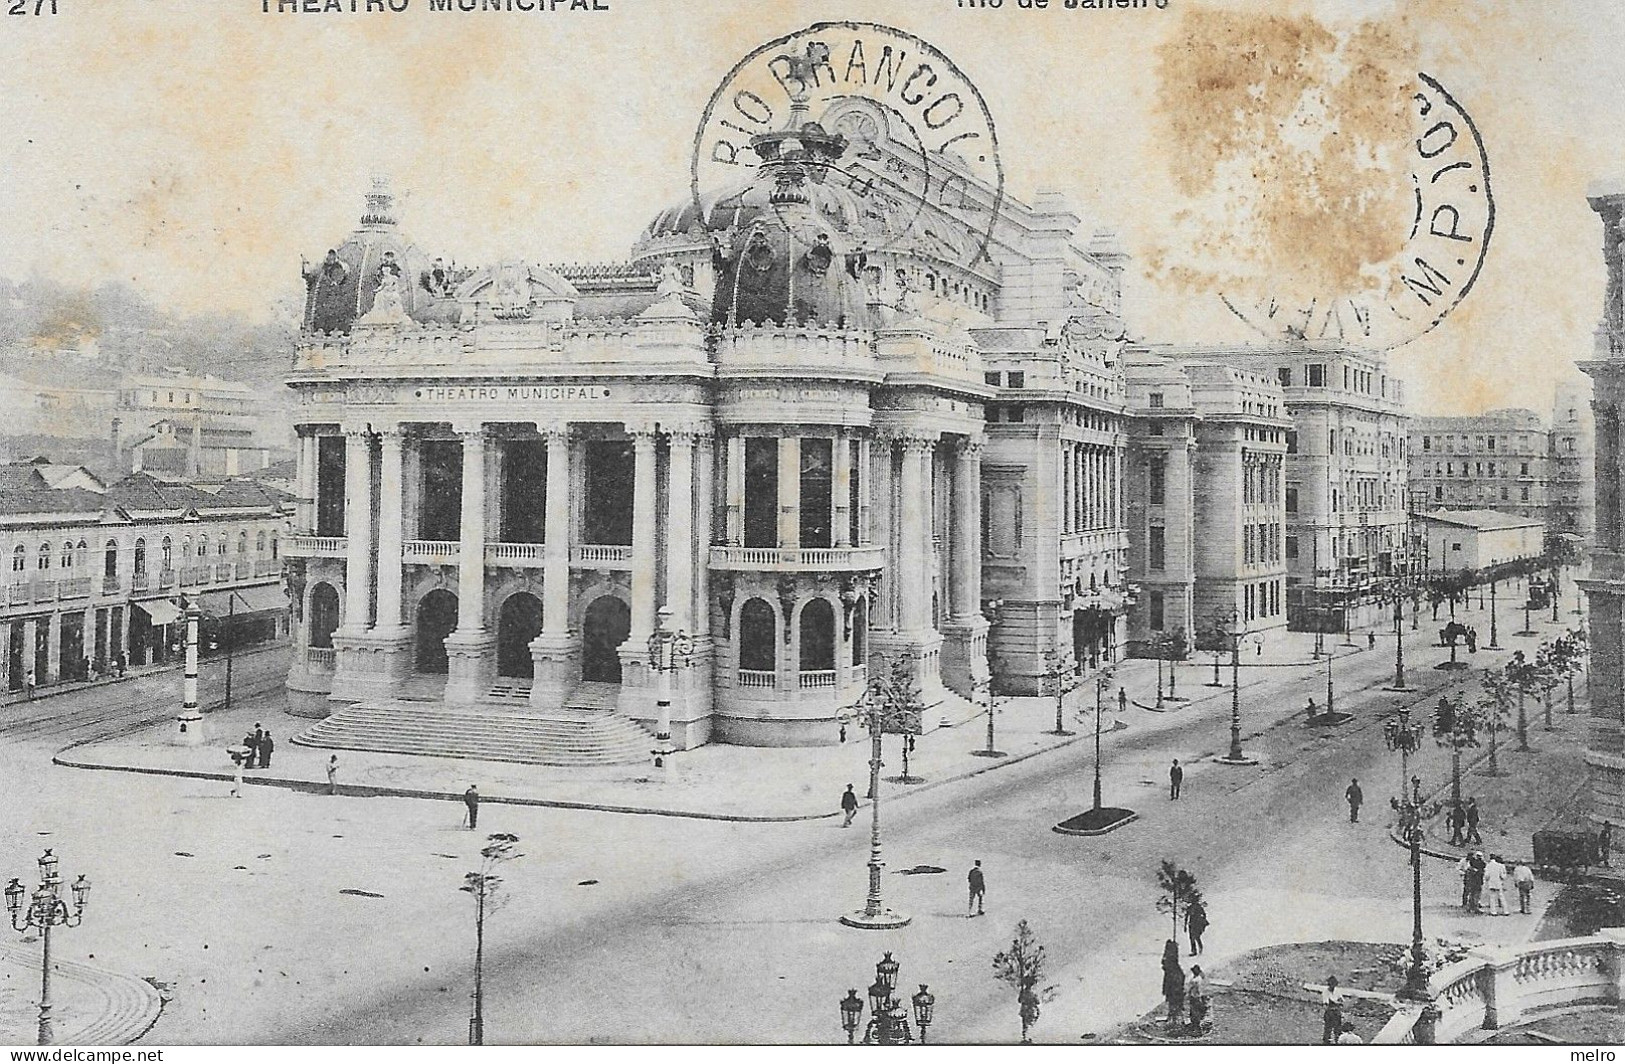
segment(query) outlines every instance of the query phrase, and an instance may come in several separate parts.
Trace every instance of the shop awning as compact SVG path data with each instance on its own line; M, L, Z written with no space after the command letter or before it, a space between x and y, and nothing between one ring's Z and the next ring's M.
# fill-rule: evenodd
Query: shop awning
M145 613L153 625L160 626L175 623L181 619L181 611L175 603L166 599L154 600L134 603L135 607Z
M233 615L241 615L288 608L288 600L280 587L273 585L261 585L244 588L206 591L197 596L200 609L206 616L217 619Z

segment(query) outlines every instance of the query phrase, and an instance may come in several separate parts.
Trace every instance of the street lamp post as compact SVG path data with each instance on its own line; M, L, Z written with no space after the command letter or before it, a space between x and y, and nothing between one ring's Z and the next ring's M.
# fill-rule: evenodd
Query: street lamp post
M90 885L82 874L69 886L74 900L72 910L60 896L62 880L57 868L58 861L49 848L38 860L40 882L25 908L23 904L25 889L18 878L11 878L4 891L8 913L15 931L25 933L31 928L39 928L42 944L41 993L38 1011L38 1045L50 1045L53 1039L53 1024L51 994L51 930L57 926L75 927L80 924Z
M1502 649L1498 642L1498 632L1496 602L1497 588L1497 581L1492 579L1490 585L1490 639L1485 649L1494 650Z
M1226 756L1214 759L1220 763L1241 766L1256 765L1258 760L1246 756L1242 750L1240 732L1239 675L1239 647L1242 634L1240 610L1232 609L1228 613L1221 611L1215 615L1215 628L1222 637L1228 638L1231 652L1232 696L1229 751Z
M201 612L196 599L183 596L182 601L186 629L183 686L183 706L177 718L179 729L177 739L181 744L193 746L201 745L204 741L203 719L199 704L198 680L199 674L198 649Z
M1101 755L1101 744L1104 690L1113 680L1113 670L1109 666L1101 669L1096 676L1096 701L1094 751L1093 807L1098 813L1102 806Z
M896 995L899 965L888 950L877 964L875 982L868 987L867 993L872 1014L862 1039L864 1045L888 1045L911 1044L915 1039L909 1024L909 1014ZM838 1003L842 1028L847 1036L847 1045L856 1044L856 1033L861 1022L865 1003L855 987ZM924 1045L928 1028L933 1024L935 997L928 991L928 985L922 983L910 1000L915 1025L919 1032L918 1042Z
M657 613L656 630L649 636L649 667L657 673L657 722L656 749L652 751L655 769L669 772L669 760L673 749L671 739L671 675L673 671L690 666L693 649L693 637L688 632L671 629L672 609L669 605L661 607Z
M977 684L974 691L985 699L985 707L987 715L986 730L986 746L984 750L972 752L974 756L979 756L993 758L1006 756L1004 752L997 750L995 743L995 719L998 706L998 701L992 690L992 676ZM984 605L984 614L991 624L997 624L1003 604L1002 600L994 600Z
M1401 794L1405 790L1406 782L1410 777L1408 761L1409 756L1419 751L1425 728L1420 722L1412 723L1410 708L1401 708L1395 717L1390 718L1383 724L1383 736L1389 751L1398 751L1401 755Z
M1439 811L1438 803L1422 801L1420 778L1412 776L1409 790L1402 789L1402 797L1391 799L1391 805L1399 814L1401 831L1409 845L1412 869L1413 919L1411 954L1405 985L1399 996L1412 1000L1428 1001L1428 974L1423 934L1421 880L1421 845L1424 821Z
M883 900L881 884L883 867L880 821L881 797L880 774L883 763L882 737L885 730L887 712L896 713L907 708L888 705L896 696L893 689L896 681L885 674L887 670L881 669L881 675L872 676L864 694L866 723L871 737L870 782L871 810L871 841L868 868L868 893L863 910L840 916L840 922L848 926L867 929L890 929L905 926L911 922L911 916L886 908Z
M1335 652L1329 651L1326 658L1327 669L1326 678L1326 708L1325 713L1329 718L1334 712L1334 668Z

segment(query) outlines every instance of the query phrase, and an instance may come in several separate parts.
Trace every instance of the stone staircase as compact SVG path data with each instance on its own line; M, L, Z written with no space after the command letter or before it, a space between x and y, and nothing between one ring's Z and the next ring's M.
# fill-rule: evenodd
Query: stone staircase
M565 701L565 709L574 714L591 714L610 713L616 711L619 705L620 685L600 682L583 682L578 684Z
M340 710L293 738L294 743L304 746L557 766L591 766L633 764L648 760L654 738L635 722L612 713L585 714L569 710L548 716L529 712L509 695L466 708L399 700L380 703L359 703Z

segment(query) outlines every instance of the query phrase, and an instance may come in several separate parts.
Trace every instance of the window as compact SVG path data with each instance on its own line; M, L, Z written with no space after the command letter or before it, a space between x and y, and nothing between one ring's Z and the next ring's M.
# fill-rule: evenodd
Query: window
M1160 591L1152 591L1149 596L1149 615L1148 622L1151 629L1155 631L1163 630L1165 623L1165 608L1164 593Z
M59 568L71 568L74 564L74 550L72 542L64 542L59 562Z
M1166 543L1165 528L1161 526L1152 526L1149 530L1148 551L1149 557L1148 568L1154 571L1163 571L1166 566Z
M984 372L984 383L995 388L1000 385L1000 374L996 371Z
M1528 502L1530 498L1530 489L1526 486L1520 489L1520 495L1521 501Z
M248 538L246 530L239 532L237 553L240 555L246 554L248 550Z
M1527 476L1530 474L1530 466L1528 462L1522 462L1520 465L1520 475Z
M1299 554L1298 543L1298 537L1289 535L1285 540L1285 552L1287 560L1292 561L1297 559Z
M208 552L208 536L205 534L199 536L197 543L196 557L200 559L206 559Z
M1292 371L1290 367L1281 367L1277 369L1278 384L1283 387L1290 387L1292 384Z
M1452 542L1451 547L1451 552L1460 552L1462 549L1462 544L1459 542Z
M42 571L50 569L51 559L51 548L49 544L43 544L38 548L37 561L37 569Z
M137 538L134 547L134 571L136 575L145 575L147 571L146 564L146 544L144 538Z
M1298 439L1296 431L1289 431L1286 434L1286 438L1287 454L1293 454L1298 453Z
M12 571L17 572L21 572L26 570L26 549L23 545L18 545L13 552L12 565Z
M1165 469L1162 461L1156 460L1149 463L1148 474L1148 492L1150 505L1165 505Z
M1326 387L1325 372L1325 364L1311 364L1306 367L1308 387Z
M1148 404L1151 409L1161 409L1164 405L1164 394L1160 392L1151 392L1148 396Z
M1431 451L1431 438L1424 436L1422 440L1424 452Z
M1509 489L1503 486L1500 490L1500 498L1503 502L1509 500Z
M172 541L170 537L167 536L163 538L161 545L161 557L162 567L165 571L171 569L173 560Z
M1023 371L1011 371L1006 374L1007 383L1007 387L1014 389L1024 388L1025 384L1025 375Z

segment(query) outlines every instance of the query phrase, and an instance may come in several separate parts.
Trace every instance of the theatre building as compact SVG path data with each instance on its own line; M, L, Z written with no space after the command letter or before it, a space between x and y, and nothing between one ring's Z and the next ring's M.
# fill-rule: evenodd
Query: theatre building
M990 679L989 630L1012 689L1034 688L1046 650L1085 670L1113 654L1126 605L1118 525L1121 377L1111 367L1119 261L1073 239L1078 220L1057 203L1005 203L985 257L970 227L930 204L911 229L876 217L844 181L808 179L845 150L844 139L815 127L764 136L761 168L746 185L661 211L622 265L550 268L516 261L455 270L405 237L386 187L375 184L359 229L306 267L307 311L290 383L298 400L297 533L291 539L297 646L289 690L337 746L379 713L462 713L470 729L487 714L655 725L659 679L649 663L656 628L684 633L691 650L668 675L675 744L810 745L837 741L836 718L862 696L870 668L905 660L937 720L968 719ZM882 155L918 168L922 160L884 137Z

